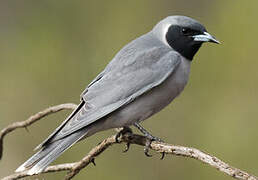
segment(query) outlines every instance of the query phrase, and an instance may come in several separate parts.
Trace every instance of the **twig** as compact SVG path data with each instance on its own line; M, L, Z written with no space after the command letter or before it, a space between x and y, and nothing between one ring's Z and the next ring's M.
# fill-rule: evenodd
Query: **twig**
M172 145L170 144L153 141L150 146L151 149L157 152L162 153L169 154L191 158L198 160L205 163L230 176L236 179L243 180L258 180L258 178L239 169L233 167L214 156L210 155L209 154L194 148L187 147L176 145ZM117 144L122 142L127 143L135 144L145 146L148 139L146 137L136 134L126 133L119 138L120 142L116 142L115 135L112 136L106 139L101 143L95 147L81 160L77 162L73 163L61 164L47 167L42 173L46 173L62 171L69 171L65 178L66 180L70 180L84 168L91 163L95 164L94 159L110 146L114 144ZM3 178L2 180L10 180L19 179L28 176L26 171L16 173L9 176ZM34 121L29 124L34 122Z
M0 159L1 161L3 150L3 140L5 136L6 135L11 132L18 128L26 128L37 121L46 116L50 114L55 113L62 110L69 109L74 109L78 106L76 104L68 103L66 104L62 104L50 107L33 115L26 120L25 121L15 122L9 125L5 128L1 130L0 135Z

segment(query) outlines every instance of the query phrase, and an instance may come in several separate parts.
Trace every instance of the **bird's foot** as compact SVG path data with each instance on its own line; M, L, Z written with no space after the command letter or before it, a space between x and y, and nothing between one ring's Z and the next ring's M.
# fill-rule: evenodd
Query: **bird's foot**
M123 127L123 129L116 134L115 139L117 143L121 142L119 140L120 137L128 133L131 134L133 133L131 128L130 128L126 126L127 127ZM125 150L123 150L124 153L128 151L130 147L130 143L128 142L127 141Z
M132 134L132 129L126 126L127 127L123 127L123 129L118 132L115 137L115 140L118 144L120 142L119 138L121 138L124 134L128 133Z
M130 143L126 143L126 147L124 151L123 149L123 153L126 153L130 148Z
M165 152L161 152L161 156L160 160L163 160L165 156L166 153Z
M151 157L153 156L149 154L149 150L151 146L152 140L148 138L147 137L146 142L144 148L144 153L147 157Z
M151 157L152 156L148 153L151 145L152 141L164 142L163 140L159 138L152 135L138 123L134 123L134 126L140 130L144 135L147 138L146 143L144 149L144 153L147 157ZM165 155L165 154L163 151L162 154L161 159L163 159Z
M154 141L163 142L160 138L156 138L156 137L151 139L148 137L146 137L146 142L144 148L144 153L147 157L151 157L153 156L149 154L149 150L151 147L151 143ZM159 159L163 160L165 156L165 152L161 152L161 158Z
M163 140L158 137L156 137L150 134L146 134L145 136L152 141L165 142Z
M144 128L138 123L134 123L134 125L138 130L139 128L140 132L142 132L144 135L146 137L152 141L165 142L159 138L152 135Z

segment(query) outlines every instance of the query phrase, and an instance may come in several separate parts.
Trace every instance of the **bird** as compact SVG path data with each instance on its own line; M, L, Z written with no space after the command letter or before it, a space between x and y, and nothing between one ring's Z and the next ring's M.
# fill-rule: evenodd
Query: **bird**
M32 175L40 173L52 162L66 150L77 142L94 134L108 129L134 126L138 128L148 139L161 141L161 139L152 135L139 124L144 120L163 109L175 99L183 90L188 81L190 72L191 63L195 55L204 42L221 43L213 36L209 34L204 26L196 20L186 16L177 15L166 17L155 25L152 30L130 42L121 49L108 64L104 69L86 88L80 96L80 102L76 109L71 113L49 137L36 147L37 152L17 169L16 172L28 170L27 174Z

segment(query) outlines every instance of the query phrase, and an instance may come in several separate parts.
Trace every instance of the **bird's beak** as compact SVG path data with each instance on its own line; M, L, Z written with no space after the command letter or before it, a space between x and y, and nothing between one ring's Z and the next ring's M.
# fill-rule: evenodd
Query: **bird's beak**
M210 42L220 44L220 42L219 41L214 38L216 37L214 37L207 32L205 32L202 34L192 36L194 40L194 41L205 42Z

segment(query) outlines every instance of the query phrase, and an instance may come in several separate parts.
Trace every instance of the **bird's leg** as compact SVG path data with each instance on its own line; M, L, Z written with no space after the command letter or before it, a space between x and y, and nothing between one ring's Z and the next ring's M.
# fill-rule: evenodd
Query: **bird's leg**
M117 139L127 133L131 133L132 134L133 133L131 128L130 128L126 126L124 127L123 128L123 129L116 134L115 139L117 143L120 141ZM128 143L130 142L126 143L126 149L122 152L127 152L128 151L130 147L130 143Z
M144 152L146 156L151 157L151 156L152 155L148 154L150 147L152 141L156 141L163 142L161 139L152 135L138 123L136 123L138 122L134 123L134 126L140 130L144 135L146 138L147 136L147 140L144 148ZM164 157L164 153L162 153L162 155L161 159L165 158Z
M161 139L152 135L144 128L138 123L136 123L138 122L134 123L134 126L140 130L144 135L145 136L152 141L164 142L161 140Z

